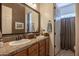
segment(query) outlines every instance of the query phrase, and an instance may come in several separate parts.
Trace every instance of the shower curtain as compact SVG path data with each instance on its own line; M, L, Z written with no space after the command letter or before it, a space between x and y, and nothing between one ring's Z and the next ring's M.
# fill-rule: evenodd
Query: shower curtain
M61 39L61 49L66 49L64 50L72 49L70 50L74 51L75 39L75 17L68 17L70 18L65 18L61 19L61 37L60 35Z

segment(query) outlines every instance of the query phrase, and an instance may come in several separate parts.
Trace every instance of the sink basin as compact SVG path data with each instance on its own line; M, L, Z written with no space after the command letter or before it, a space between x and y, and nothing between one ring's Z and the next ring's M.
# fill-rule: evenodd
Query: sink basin
M21 39L21 40L9 42L9 45L12 46L25 44L31 42L31 40L27 39Z
M45 37L42 35L39 36L37 36L37 39L41 39Z

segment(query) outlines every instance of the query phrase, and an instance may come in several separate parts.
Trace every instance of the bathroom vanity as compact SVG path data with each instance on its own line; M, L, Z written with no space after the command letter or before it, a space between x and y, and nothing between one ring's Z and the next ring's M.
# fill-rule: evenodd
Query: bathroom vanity
M49 47L50 49L49 44L49 36L38 36L40 33L40 12L35 10L26 4L17 3L11 4L13 3L7 4L9 3L4 3L0 4L1 7L0 8L2 12L1 15L0 23L1 21L0 27L1 33L2 31L2 36L3 42L5 42L3 47L1 48L0 49L0 55L3 56L48 56L49 54ZM11 39L5 38L7 39L3 39L6 37L12 37ZM21 35L22 35L24 36L21 37L17 37ZM33 35L32 35L29 33L33 33ZM28 34L30 34L30 35L26 35ZM28 40L27 38L28 36ZM37 33L39 34L36 34Z
M5 56L48 56L49 54L49 37L44 37L42 38L37 39L35 38L31 39L31 42L19 45L13 45L13 46L8 44L11 42L8 42L4 43L4 47L2 48L0 48L0 55Z

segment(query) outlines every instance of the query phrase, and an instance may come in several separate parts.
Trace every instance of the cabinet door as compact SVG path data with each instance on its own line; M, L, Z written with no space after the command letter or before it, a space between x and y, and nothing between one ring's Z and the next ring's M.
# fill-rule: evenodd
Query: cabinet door
M39 42L39 56L45 56L45 40L43 40Z
M49 56L49 39L46 39L46 56Z
M24 51L21 51L15 54L15 56L27 56L27 50L22 50Z
M28 48L28 55L31 56L38 56L38 43L35 43L35 44Z

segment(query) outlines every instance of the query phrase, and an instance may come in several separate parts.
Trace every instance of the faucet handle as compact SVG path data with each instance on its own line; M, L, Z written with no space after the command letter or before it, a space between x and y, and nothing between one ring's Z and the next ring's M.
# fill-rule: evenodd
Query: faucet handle
M21 35L19 35L18 38L21 39L24 37Z
M19 36L19 39L22 39L22 36Z
M18 40L18 36L17 35L16 40Z
M21 36L18 36L18 40L22 39L21 38Z

